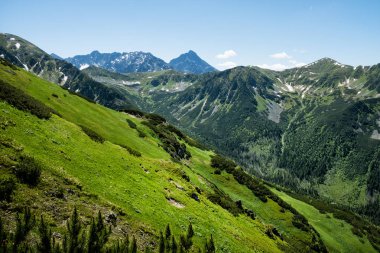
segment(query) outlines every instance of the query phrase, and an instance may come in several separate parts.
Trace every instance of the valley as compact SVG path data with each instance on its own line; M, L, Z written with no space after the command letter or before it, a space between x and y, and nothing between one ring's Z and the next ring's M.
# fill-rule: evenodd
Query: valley
M101 211L112 230L102 249L109 249L128 236L134 250L159 252L166 247L166 252L174 252L172 240L177 241L179 249L188 252L216 252L210 246L211 240L219 252L379 252L380 176L379 158L380 144L378 136L380 113L380 65L351 67L326 57L305 66L278 71L249 66L217 71L191 50L167 63L151 54L142 52L120 53L101 53L97 51L65 59L48 54L26 40L12 34L0 34L0 75L1 101L0 160L2 185L10 184L12 189L4 189L0 210L2 226L11 231L17 228L15 215L27 205L38 218L42 215L57 236L54 243L63 249L65 244L63 238L74 208L78 209L83 228L90 228L91 218ZM38 183L29 186L17 173L26 158L31 156L42 169ZM35 226L25 238L22 245L39 245L39 232ZM172 233L164 240L161 234L168 224ZM194 228L194 236L189 236L189 223ZM87 248L91 239L86 239Z

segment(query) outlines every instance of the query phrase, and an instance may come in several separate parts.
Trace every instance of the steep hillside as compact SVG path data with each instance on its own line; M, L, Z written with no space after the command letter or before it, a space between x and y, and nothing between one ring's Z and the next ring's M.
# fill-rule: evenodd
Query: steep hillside
M135 106L128 101L123 94L116 90L110 89L104 85L91 79L68 62L54 58L31 43L17 36L9 34L0 34L0 56L17 66L21 67L30 72L35 74L44 79L53 82L70 90L73 92L78 93L92 100L112 108L130 108Z
M127 233L136 237L138 248L158 249L158 235L169 223L174 235L179 236L191 222L195 232L191 252L203 249L205 241L212 233L218 252L271 252L320 251L324 249L317 233L296 211L269 191L260 181L252 178L237 168L216 174L210 164L212 153L192 146L196 144L157 116L131 111L135 116L117 112L89 102L31 74L1 60L0 74L2 94L9 94L1 97L1 177L16 180L16 188L8 202L4 202L0 211L7 227L14 227L14 213L26 205L31 207L38 218L41 213L52 227L54 232L63 233L67 219L74 205L78 207L84 227L89 221L88 217L100 210L107 214L112 211L112 240L122 237ZM40 181L30 186L17 174L27 156L34 159L42 169ZM52 115L48 113L44 118L36 117L45 105L52 109ZM32 231L28 243L36 243L36 232ZM61 243L62 237L57 237L56 242Z
M182 54L178 57L170 61L169 64L174 70L186 73L202 74L204 73L216 71L216 69L200 58L194 51L190 50L189 52Z
M97 51L94 51L89 54L85 55L78 55L73 57L65 58L66 61L71 63L75 66L80 69L84 69L90 66L95 66L99 67L115 72L122 73L145 72L152 72L165 70L171 67L161 59L154 56L150 53L141 52L117 53L119 52L109 53L101 53Z
M298 191L307 192L315 196L319 196L331 203L337 202L354 209L358 212L370 216L375 222L380 209L379 202L378 176L380 170L375 163L380 143L379 138L379 125L378 92L379 66L353 68L330 59L325 58L305 66L280 72L265 70L254 67L241 67L226 71L195 76L166 72L158 72L154 75L144 75L128 76L133 86L124 85L119 87L134 96L141 109L161 114L193 136L222 153L235 159L251 173ZM100 75L94 72L90 75L97 80L106 83L111 83L110 75L102 81Z

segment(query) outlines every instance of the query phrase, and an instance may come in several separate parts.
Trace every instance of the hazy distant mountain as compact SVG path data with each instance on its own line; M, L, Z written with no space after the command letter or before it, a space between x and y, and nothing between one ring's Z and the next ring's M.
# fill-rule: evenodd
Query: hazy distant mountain
M189 52L182 54L178 57L170 61L169 65L175 70L183 72L188 73L200 74L209 72L216 71L216 69L200 58L194 51L190 50Z
M98 51L93 51L92 53L85 55L79 55L72 57L64 59L71 63L75 66L80 69L86 68L91 65L99 67L115 72L122 73L145 72L152 72L165 70L171 68L168 64L161 59L156 57L150 53L142 52L138 52L120 53L116 52L112 53L101 53Z

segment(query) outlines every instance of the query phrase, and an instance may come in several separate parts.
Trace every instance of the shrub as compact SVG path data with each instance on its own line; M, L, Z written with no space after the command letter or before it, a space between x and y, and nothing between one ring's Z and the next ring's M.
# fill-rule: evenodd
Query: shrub
M137 127L137 126L134 122L129 119L126 120L130 128L136 129Z
M16 188L16 184L14 179L11 177L0 177L0 200L3 200L10 201L13 193Z
M214 174L219 175L221 175L221 170L220 169L216 169L214 172Z
M100 143L103 143L105 140L102 136L91 129L85 126L81 125L79 125L85 134L87 135L93 140Z
M28 95L21 90L1 80L0 81L0 99L5 101L16 108L20 110L29 112L39 118L44 119L49 119L52 113L59 114L39 101Z
M168 125L167 128L170 132L174 133L181 139L185 138L185 136L180 130L175 127L171 125Z
M138 129L137 128L138 134L138 136L141 138L145 138L146 136L146 134L142 131Z
M195 147L202 150L207 150L207 148L203 145L201 144L197 141L187 136L185 136L184 139L186 142L187 143L191 146Z
M306 218L300 214L297 214L293 216L292 223L294 226L302 230L307 232L309 229L309 225Z
M33 186L37 185L40 179L40 178L42 167L33 157L27 156L22 156L20 161L18 165L15 169L14 172L17 178L23 183Z
M162 123L166 123L166 119L161 116L157 114L146 114L145 117L147 119L153 123L153 124L157 125Z
M141 157L141 153L139 151L135 150L130 147L126 145L121 144L120 146L127 150L130 154L137 157Z
M153 118L141 123L147 126L157 135L161 142L164 150L171 155L172 158L176 161L183 159L187 159L191 158L191 154L187 149L185 144L179 142L174 134L170 131L168 129L166 124L161 124L162 120L161 119L165 120L161 116L153 114L148 114Z
M144 116L145 114L145 113L139 110L135 109L121 109L120 112L128 113L129 114L137 117L141 117L140 118Z
M211 162L211 166L215 168L217 168L221 170L225 170L229 173L232 173L234 169L237 165L234 162L219 155L216 155L212 157Z
M207 196L208 199L215 204L217 204L223 208L228 211L233 215L236 216L243 212L243 210L231 199L229 195L226 194L222 191L217 188L215 188L214 191L214 193Z

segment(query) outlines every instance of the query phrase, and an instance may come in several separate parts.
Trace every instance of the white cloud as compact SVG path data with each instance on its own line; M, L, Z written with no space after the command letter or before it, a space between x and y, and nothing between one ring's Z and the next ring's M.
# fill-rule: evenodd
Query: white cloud
M278 59L291 59L292 57L285 52L279 52L281 53L277 53L270 55L271 58Z
M219 63L218 66L224 70L227 69L233 68L237 66L238 65L234 62L228 61L227 62Z
M225 53L219 54L217 55L216 58L221 59L227 59L235 56L238 54L233 50L227 50L225 51L223 52Z
M281 71L287 68L288 68L290 67L285 65L278 63L270 65L266 64L262 64L257 66L264 69L269 69L277 71Z

